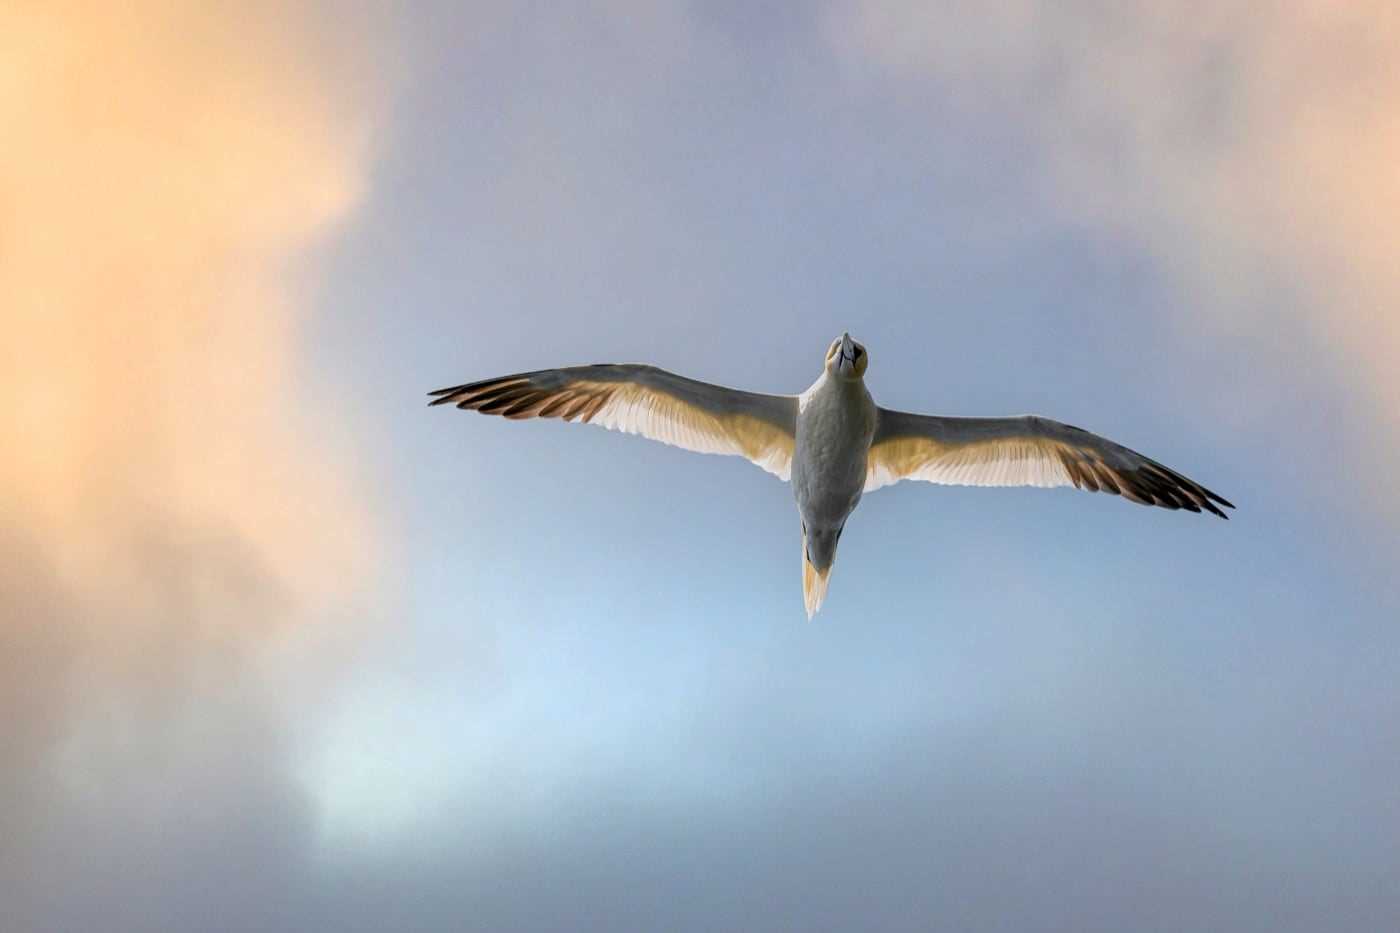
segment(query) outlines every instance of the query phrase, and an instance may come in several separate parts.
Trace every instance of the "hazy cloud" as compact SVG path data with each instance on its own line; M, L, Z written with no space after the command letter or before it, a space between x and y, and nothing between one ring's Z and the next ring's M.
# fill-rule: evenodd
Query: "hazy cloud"
M0 695L0 893L7 929L217 928L230 898L267 902L295 884L291 850L305 843L306 808L287 772L285 700L325 675L308 651L295 677L279 667L278 655L310 640L334 643L333 619L373 600L373 518L358 502L355 476L335 428L309 419L295 404L302 384L298 330L310 297L296 261L353 208L365 183L369 122L380 91L359 66L349 25L317 30L274 5L19 3L0 10L0 299L6 335L0 349L8 402L0 412L0 594Z
M983 6L891 0L843 0L829 8L824 31L854 80L876 89L913 83L932 86L964 107L1013 118L1033 135L1026 155L1046 176L1059 211L1105 234L1142 242L1180 293L1179 325L1188 337L1220 341L1231 354L1252 353L1278 365L1282 378L1221 386L1221 413L1269 432L1279 431L1302 403L1297 387L1339 378L1357 387L1350 413L1334 414L1350 452L1372 465L1366 483L1396 491L1393 424L1400 413L1400 379L1393 361L1400 357L1400 272L1391 255L1400 235L1400 177L1392 168L1400 137L1400 74L1393 65L1400 46L1400 13L1386 3L1220 3L1206 8L1184 4L1058 4L1027 0Z
M1387 337L1351 303L1326 314L1313 289L1378 299L1390 273L1324 259L1387 217L1338 183L1279 196L1274 179L1338 156L1342 142L1289 143L1302 113L1369 152L1364 74L1389 13L1354 29L1330 7L1215 8L1194 15L1022 2L982 9L853 2L779 14L744 4L626 3L563 11L498 3L412 7L421 83L399 109L367 223L339 258L333 365L352 360L334 405L305 403L306 255L361 204L384 52L336 6L295 16L272 4L216 13L144 5L131 15L33 5L0 12L0 122L17 142L0 153L0 302L12 340L0 352L16 403L0 413L0 693L0 809L0 902L19 929L392 929L1241 929L1384 929L1396 913L1395 593L1370 569L1370 540L1348 523L1308 524L1298 512L1339 495L1295 438L1285 466L1258 458L1262 397L1332 399L1270 333L1276 289L1283 333L1334 336L1343 388L1382 404L1386 377L1363 362ZM846 326L870 340L882 399L974 411L1047 402L1130 428L1242 503L1238 522L1210 524L1066 492L891 489L861 504L825 623L804 625L795 588L796 531L787 490L744 465L560 425L512 425L416 408L434 379L619 355L771 391L801 388L830 334ZM401 520L414 608L382 642L355 640ZM1187 352L1207 332L1222 349L1264 341L1237 393L1218 391L1236 369ZM1155 312L1174 289L1197 298L1173 353L1157 353ZM352 466L367 448L396 467L370 498ZM1347 62L1306 47L1313 23L1358 43ZM1169 284L1119 268L1126 242L1140 244ZM1340 109L1278 74L1322 68ZM1328 221L1310 252L1302 225L1270 231L1305 206ZM356 675L323 719L326 680L352 664ZM1354 451L1362 431L1327 438Z

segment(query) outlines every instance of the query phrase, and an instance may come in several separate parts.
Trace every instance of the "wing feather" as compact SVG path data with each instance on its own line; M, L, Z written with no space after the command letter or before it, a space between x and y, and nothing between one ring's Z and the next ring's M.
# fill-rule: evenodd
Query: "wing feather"
M595 424L697 452L743 456L784 480L789 479L794 445L797 398L751 393L696 381L650 366L639 364L600 364L516 374L435 390L430 405L452 404L459 408L513 419L551 418Z
M1205 487L1143 455L1085 430L1038 416L1003 418L956 418L919 415L880 409L878 428L868 456L866 492L907 478L948 485L1072 487L1118 495L1135 503L1226 516L1219 506L1234 508L1231 503Z

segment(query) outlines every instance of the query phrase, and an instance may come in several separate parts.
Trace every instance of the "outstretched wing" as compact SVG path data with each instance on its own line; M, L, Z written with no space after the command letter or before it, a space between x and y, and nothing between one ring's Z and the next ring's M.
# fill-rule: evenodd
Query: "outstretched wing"
M1072 426L1036 416L1001 418L966 418L927 416L880 409L877 430L868 456L866 492L909 478L947 485L1073 487L1118 495L1140 504L1199 512L1204 510L1223 518L1227 517L1217 505L1235 507L1219 495L1155 461L1107 439Z
M796 398L745 392L692 380L645 364L598 364L516 374L437 390L430 405L453 404L460 408L517 419L540 417L591 423L702 453L740 455L786 481L790 474L795 439Z

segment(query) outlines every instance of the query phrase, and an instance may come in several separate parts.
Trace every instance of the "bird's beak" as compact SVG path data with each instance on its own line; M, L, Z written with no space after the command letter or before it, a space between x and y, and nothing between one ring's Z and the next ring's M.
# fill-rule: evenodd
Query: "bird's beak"
M844 371L849 372L853 371L855 359L855 354L854 345L848 333L843 333L841 341L839 361L839 367Z

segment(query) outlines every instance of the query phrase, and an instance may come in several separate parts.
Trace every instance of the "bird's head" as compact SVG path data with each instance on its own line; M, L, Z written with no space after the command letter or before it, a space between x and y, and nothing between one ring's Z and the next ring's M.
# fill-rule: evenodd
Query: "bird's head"
M869 358L863 345L853 340L848 333L844 333L832 342L826 354L826 370L834 377L850 380L858 380L864 377L867 367Z

